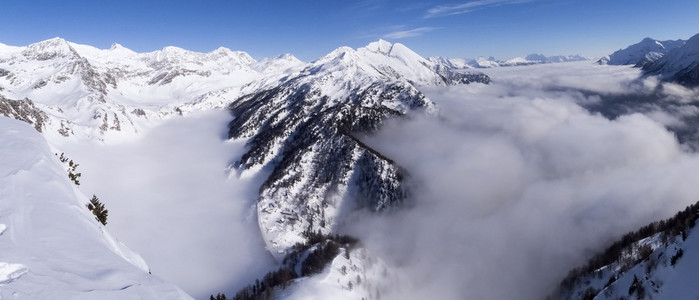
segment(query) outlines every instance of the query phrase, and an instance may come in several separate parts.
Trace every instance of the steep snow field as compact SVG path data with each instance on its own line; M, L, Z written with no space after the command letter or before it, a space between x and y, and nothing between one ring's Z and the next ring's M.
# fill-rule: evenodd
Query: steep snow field
M165 284L156 277L148 274L148 267L142 259L110 235L85 206L88 200L68 179L67 173L42 136L30 126L20 121L0 117L0 200L0 282L0 298L25 299L186 299L190 297L172 284Z
M110 212L107 228L133 249L141 254L149 264L153 273L177 285L198 299L220 292L232 293L265 273L274 261L264 248L257 223L254 203L260 182L258 178L239 179L235 173L229 174L225 169L231 159L241 152L244 141L225 142L226 125L231 116L225 111L210 111L172 120L146 133L133 141L109 145L94 143L66 143L61 146L69 157L79 163L78 171L82 171L81 190L97 194Z

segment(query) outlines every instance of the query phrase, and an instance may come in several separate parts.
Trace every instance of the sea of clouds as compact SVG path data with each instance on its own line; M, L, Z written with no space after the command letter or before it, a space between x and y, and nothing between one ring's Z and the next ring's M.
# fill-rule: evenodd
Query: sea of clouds
M488 85L478 84L421 89L441 108L437 116L415 115L407 119L390 122L379 133L362 138L365 142L408 170L411 195L404 208L385 214L359 213L347 221L343 231L360 237L365 246L392 266L389 289L382 293L390 299L542 299L551 293L566 274L625 233L666 217L699 200L699 156L677 141L676 135L664 126L687 127L686 121L697 115L693 102L699 100L696 92L675 85L659 83L655 78L641 78L639 70L628 67L602 66L584 62L486 70L494 81ZM614 114L601 114L610 106L615 107ZM646 99L640 105L633 101L638 98Z
M345 220L338 230L359 237L363 245L391 268L376 286L389 286L380 293L388 299L541 299L550 293L570 269L580 265L624 233L665 217L699 200L699 157L691 149L697 148L678 142L676 132L692 132L691 120L699 115L697 92L676 85L659 83L655 78L641 78L639 70L628 67L602 66L587 62L490 69L486 71L494 81L490 85L478 84L420 89L440 107L437 115L414 114L407 118L388 122L379 132L361 138L407 170L410 195L403 207L384 214L358 212ZM230 115L222 110L170 120L132 141L114 144L70 143L61 147L80 164L83 192L97 194L110 211L107 229L146 259L155 275L176 284L198 299L222 291L230 295L276 266L260 236L254 205L264 173L252 178L240 178L225 168L244 151L244 141L227 141L226 133ZM294 296L305 298L326 294L319 283Z

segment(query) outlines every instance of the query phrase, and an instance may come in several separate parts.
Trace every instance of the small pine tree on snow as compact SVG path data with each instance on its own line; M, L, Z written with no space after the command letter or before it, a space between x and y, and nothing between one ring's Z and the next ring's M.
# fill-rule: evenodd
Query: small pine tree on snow
M91 211L92 211L98 221L105 225L107 224L107 221L108 211L95 195L93 193L93 197L91 198L90 203L87 204L87 208Z

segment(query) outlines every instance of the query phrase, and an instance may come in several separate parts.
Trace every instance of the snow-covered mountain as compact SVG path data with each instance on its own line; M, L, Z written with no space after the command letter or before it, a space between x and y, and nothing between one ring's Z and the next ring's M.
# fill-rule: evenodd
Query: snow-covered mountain
M542 54L529 54L524 58L526 61L538 63L554 63L569 62L582 61L589 60L589 58L579 55L562 55L546 56Z
M404 172L388 158L362 143L355 135L374 131L387 119L405 115L412 111L434 112L436 107L415 86L461 84L474 82L489 83L489 78L481 73L456 72L425 59L401 44L392 44L381 40L358 49L342 47L317 60L276 86L244 96L231 104L230 109L235 118L230 124L229 138L249 138L249 149L235 165L244 174L267 168L272 172L260 189L258 207L258 219L268 248L280 261L295 244L307 242L309 233L331 234L336 226L342 222L342 214L352 209L365 208L376 211L392 207L400 203L406 194L403 185Z
M644 65L643 69L647 75L660 75L664 80L676 82L683 85L694 87L699 85L699 33L691 38L680 47L676 48L654 62Z
M561 284L557 292L553 295L553 299L665 299L696 299L699 295L695 281L697 268L699 268L699 233L695 227L699 214L699 204L694 204L667 220L652 223L635 232L626 235L603 252L592 259L583 267L573 270Z
M430 61L436 64L442 65L450 68L461 69L484 68L519 66L536 64L569 62L590 60L588 58L578 55L566 55L547 56L540 54L529 54L525 58L517 57L506 60L501 60L491 56L487 58L483 57L479 57L475 59L463 59L439 57L430 57Z
M23 47L0 45L0 114L29 123L55 147L66 141L81 140L109 140L135 136L171 117L205 109L229 107L234 117L230 124L229 138L247 140L248 149L234 166L241 176L269 175L260 188L257 210L261 232L269 250L280 262L303 247L304 258L296 264L301 267L307 258L332 243L336 229L348 212L359 209L381 211L399 205L407 194L402 182L407 174L390 159L359 141L358 135L373 132L386 120L413 112L432 113L438 109L417 87L491 82L487 75L427 60L404 46L380 40L358 49L342 47L311 63L305 63L288 54L256 61L246 53L222 48L206 53L197 53L174 47L148 53L137 53L115 43L108 49L100 49L55 38ZM352 279L337 286L341 290L377 274L380 264L364 249L343 245L323 262L337 267L352 268ZM146 274L118 293L107 297L129 297L131 291L150 297L171 298L187 296L174 287L163 284ZM32 285L38 282L31 277L34 264L18 257L18 261L8 262L7 283ZM145 263L116 242L103 230L103 239L111 243L113 251L145 270ZM87 199L74 189L75 196L55 210L79 211L89 217L89 210L81 208ZM94 281L104 280L105 291L125 281L111 278L117 271L97 274ZM365 281L364 290L355 288L354 295L369 296L371 284ZM38 253L32 259L49 262L50 254ZM320 276L346 276L335 271ZM76 290L87 285L78 280ZM27 280L14 280L24 273ZM8 147L21 150L10 142Z
M89 139L130 136L169 117L208 108L223 107L242 94L245 88L254 89L268 82L273 82L286 73L303 66L302 62L290 55L256 61L246 53L222 48L206 53L191 52L177 47L168 47L149 53L136 53L117 44L105 50L69 42L56 38L23 47L0 46L0 94L4 99L30 101L34 109L48 116L42 121L48 138L74 135ZM245 86L255 80L257 86Z
M597 62L601 64L618 65L633 65L640 67L653 62L659 59L671 51L684 45L686 41L682 40L674 40L660 41L649 38L644 38L643 40L636 44L631 45L626 48L618 50L608 56L602 58Z
M44 137L28 124L5 117L0 117L0 147L3 154L0 158L0 249L0 299L191 299L188 295L173 285L164 283L156 277L149 274L148 266L140 257L111 236L87 208L88 199L69 179L65 167L51 150Z

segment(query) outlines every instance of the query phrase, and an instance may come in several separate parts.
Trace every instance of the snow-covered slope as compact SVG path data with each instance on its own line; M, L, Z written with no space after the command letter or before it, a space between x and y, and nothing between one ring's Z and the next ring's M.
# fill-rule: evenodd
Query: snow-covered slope
M0 147L3 154L0 159L0 298L17 299L190 299L190 297L173 285L164 283L148 273L148 267L142 259L112 237L86 207L88 200L69 180L66 171L41 135L32 127L22 122L0 116Z
M7 99L17 100L28 99L41 111L49 117L44 120L45 133L48 138L59 138L63 136L77 136L90 139L103 139L113 137L128 137L169 117L204 109L223 107L244 93L245 88L254 88L282 77L304 65L290 54L257 62L246 53L222 48L206 53L191 52L177 47L168 47L149 53L136 53L117 44L108 49L98 49L91 46L75 44L59 38L55 38L23 47L0 46L0 95ZM247 87L253 81L259 81L256 86Z
M646 74L653 75L658 75L662 76L663 80L676 82L683 85L694 87L699 85L699 33L689 39L684 45L671 51L661 58L654 62L646 65L643 68Z
M674 49L678 48L685 44L686 41L682 40L674 40L660 41L649 38L645 38L639 43L628 46L627 48L618 50L610 55L599 60L598 63L602 64L617 65L633 65L640 67L657 60Z
M695 299L699 296L699 290L696 285L696 271L699 266L699 233L696 229L695 223L699 217L699 204L694 204L667 220L652 223L635 232L629 233L602 253L596 256L584 267L571 271L552 298L557 299Z
M249 149L236 164L243 175L266 168L272 172L260 189L258 207L258 220L268 248L280 261L294 244L307 242L308 232L328 234L342 221L342 214L352 209L363 208L382 210L401 202L405 194L402 182L405 173L388 158L367 146L357 139L356 134L370 132L378 128L386 119L405 115L411 111L433 112L436 106L415 87L419 85L439 85L490 81L483 73L463 73L431 63L401 44L378 41L356 50L346 47L342 47L319 59L277 86L244 96L229 106L235 118L230 124L229 138L249 138Z

